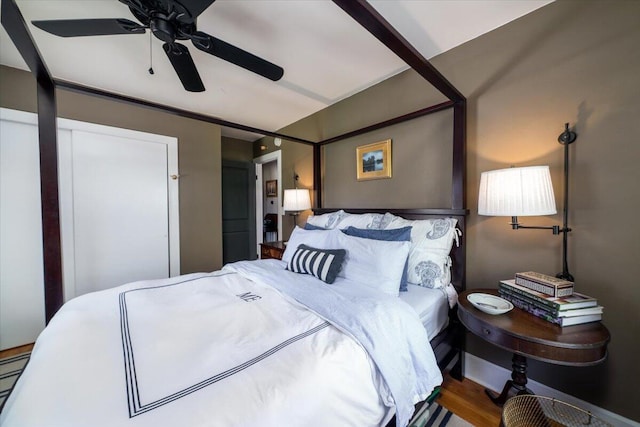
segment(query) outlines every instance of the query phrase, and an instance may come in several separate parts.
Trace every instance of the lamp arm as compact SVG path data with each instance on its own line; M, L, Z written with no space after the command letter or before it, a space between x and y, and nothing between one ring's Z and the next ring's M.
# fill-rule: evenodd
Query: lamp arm
M518 216L512 216L512 221L510 224L514 230L521 229L547 229L552 230L553 234L556 235L560 234L561 232L567 234L565 233L572 230L565 227L561 228L559 225L547 226L527 226L523 225L518 222Z
M562 233L563 240L562 247L562 272L557 274L556 277L571 281L574 281L574 277L569 273L567 259L568 233L572 230L568 226L568 208L569 200L568 196L569 184L569 145L577 139L577 134L569 129L569 123L565 123L565 130L558 138L558 142L564 146L564 169L563 222L562 227L557 225L551 226L526 226L519 224L517 216L512 216L512 220L511 225L514 230L521 229L551 229L554 235L558 235Z

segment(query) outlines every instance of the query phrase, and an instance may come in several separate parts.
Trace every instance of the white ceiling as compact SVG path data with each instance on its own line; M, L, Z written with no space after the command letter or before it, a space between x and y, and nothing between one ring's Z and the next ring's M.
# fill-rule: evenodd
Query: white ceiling
M34 39L53 77L108 91L179 108L270 131L275 131L400 72L408 68L405 64L337 6L328 0L218 0L199 16L197 28L285 68L284 77L276 83L196 49L189 41L183 42L189 49L206 88L206 92L194 93L185 91L164 53L161 41L146 34L62 38L46 33L30 24L31 20L86 18L124 18L136 21L127 6L115 0L16 0ZM368 0L409 41L428 59L476 37L547 4L553 0ZM3 27L0 31L0 64L27 70L25 65ZM223 135L252 140L256 135L225 128ZM150 52L155 73L149 75Z

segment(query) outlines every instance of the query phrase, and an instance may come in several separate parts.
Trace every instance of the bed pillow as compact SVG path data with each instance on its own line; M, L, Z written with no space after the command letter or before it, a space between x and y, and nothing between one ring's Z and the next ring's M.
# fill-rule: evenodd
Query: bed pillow
M374 240L391 241L411 241L411 226L401 228L384 230L370 229L362 229L353 227L349 227L343 230L344 233L351 236L365 238ZM408 257L407 257L403 271L399 287L399 292L404 292L408 291L407 270Z
M383 223L384 215L376 213L352 214L348 213L343 210L338 210L338 211L330 213L318 215L314 215L307 218L307 224L325 229L333 229L335 228L344 229L351 226L363 229L382 229L384 224Z
M320 249L324 249L339 248L338 244L335 237L336 233L343 234L339 231L335 229L335 233L330 230L306 230L297 226L296 226L289 239L282 257L282 261L289 263L294 253L299 245L303 244Z
M460 231L456 228L457 220L453 218L443 218L423 220L409 220L387 213L383 221L388 229L393 229L412 225L411 238L411 245L407 269L407 283L432 288L442 288L451 283L451 260L449 256L453 243L457 241Z
M338 211L319 215L312 215L307 218L307 224L311 224L311 225L325 229L331 229L335 228L340 221L346 216L349 215L343 209Z
M305 224L303 228L306 230L327 230L327 229L322 227L311 224L307 222Z
M386 241L411 241L411 233L412 227L408 226L395 229L367 229L357 228L353 226L349 226L341 231L350 236Z
M358 214L354 214L344 213L347 214L343 216L340 221L336 224L336 228L343 230L349 227L353 227L361 229L381 229L382 223L384 216L383 214L373 213Z
M362 283L366 286L389 295L398 296L400 283L409 251L410 241L390 241L374 240L351 236L339 231L336 235L339 247L347 251L345 262L339 276Z
M308 246L302 243L295 251L290 261L287 265L286 269L295 273L305 274L309 274L329 284L334 282L341 268L345 258L346 252L344 249L319 249Z

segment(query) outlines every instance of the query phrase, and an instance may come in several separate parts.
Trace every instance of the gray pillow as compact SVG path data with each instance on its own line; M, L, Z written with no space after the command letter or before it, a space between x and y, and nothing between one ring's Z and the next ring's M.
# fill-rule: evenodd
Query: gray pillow
M319 249L308 246L304 244L300 244L287 265L286 269L293 272L303 274L310 274L319 279L329 284L334 282L341 268L347 252L343 249Z

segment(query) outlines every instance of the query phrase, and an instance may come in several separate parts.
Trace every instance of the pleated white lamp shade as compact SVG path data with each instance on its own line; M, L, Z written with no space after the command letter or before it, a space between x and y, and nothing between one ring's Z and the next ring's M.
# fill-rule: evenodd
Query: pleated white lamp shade
M298 212L306 210L311 209L310 195L308 189L284 189L284 195L283 208L285 212Z
M497 216L535 216L556 214L555 198L548 166L531 166L488 171L481 174L479 193L478 210L478 215Z

